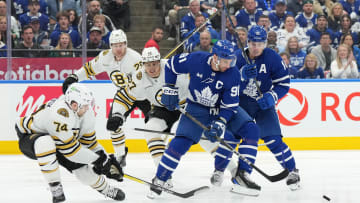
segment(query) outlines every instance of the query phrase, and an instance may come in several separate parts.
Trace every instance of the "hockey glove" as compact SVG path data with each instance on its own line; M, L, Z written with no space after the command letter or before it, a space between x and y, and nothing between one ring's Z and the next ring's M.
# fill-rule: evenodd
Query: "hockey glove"
M267 92L261 97L257 98L257 102L262 110L264 110L274 107L277 101L277 96L274 92L270 91L271 92Z
M95 165L93 167L94 172L100 175L101 174L107 174L110 170L111 165L111 161L107 155L103 150L101 150L96 152L99 156L100 157L91 164Z
M245 81L253 78L256 78L257 74L256 64L247 64L243 66L242 67L240 70L241 76L241 80Z
M111 166L110 164L110 169L106 174L106 175L108 178L116 180L122 182L123 180L124 173L123 172L122 167L121 167L119 162L118 162L113 154L110 154L110 160Z
M161 97L161 102L168 110L173 111L174 111L179 102L178 93L178 88L176 87L173 86L175 85L166 84L162 89L163 93Z
M112 114L109 118L107 122L107 130L114 131L115 131L120 127L122 126L125 120L125 117L119 113L116 113Z
M210 129L204 131L204 135L212 142L216 142L218 137L221 137L223 133L224 133L226 128L226 125L222 120L218 119L220 120L215 120L211 122L210 126L208 128Z
M73 83L78 82L78 78L77 75L73 74L70 74L64 81L62 86L63 94L65 94L67 89L68 89L69 86Z

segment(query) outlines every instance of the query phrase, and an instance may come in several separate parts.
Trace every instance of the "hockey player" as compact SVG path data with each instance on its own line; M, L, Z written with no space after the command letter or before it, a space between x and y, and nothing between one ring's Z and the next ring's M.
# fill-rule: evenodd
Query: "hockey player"
M115 151L115 156L123 168L126 164L125 157L126 157L127 149L125 146L125 135L121 127L127 117L135 107L139 107L145 116L150 109L150 105L147 100L141 101L136 101L125 106L127 112L123 113L118 112L123 108L121 103L121 99L120 95L125 91L123 87L127 84L126 75L136 71L141 65L141 55L127 46L127 38L125 33L120 29L111 32L109 39L111 49L100 52L99 55L82 66L82 68L78 70L73 74L66 78L63 84L63 92L65 92L69 84L87 79L105 71L115 86L119 88L115 94L111 109L108 117L107 128L110 132L113 146ZM148 121L146 117L145 122Z
M65 197L60 179L59 165L64 167L78 178L83 184L88 185L102 194L115 200L123 200L125 196L124 192L120 189L110 185L107 180L102 174L117 180L122 180L122 170L119 164L112 155L108 156L101 145L97 142L94 129L95 116L92 110L92 106L94 99L91 92L84 86L78 83L74 83L68 89L65 95L61 96L57 99L52 100L41 106L33 113L29 116L19 118L16 122L15 128L19 139L19 147L23 154L29 158L37 161L44 176L50 186L50 190L53 196L53 202L61 202L65 201Z
M188 89L190 92L187 100L186 111L188 112L205 125L209 125L209 130L205 131L186 116L181 116L175 137L170 143L161 159L157 169L156 175L153 181L154 184L163 186L177 167L181 157L187 152L192 145L198 143L203 133L211 142L216 142L218 137L222 136L225 132L227 126L231 131L226 133L225 137L231 137L229 133L233 132L238 139L240 134L245 135L256 149L257 147L258 135L258 131L257 127L248 115L238 105L239 99L238 95L240 75L236 69L232 68L235 64L236 58L234 54L234 46L228 40L220 40L213 46L213 53L199 52L177 55L171 58L165 66L165 84L163 87L163 94L161 98L161 102L168 110L173 111L178 107L179 99L178 87L175 86L179 75L188 73L190 77ZM149 198L154 198L156 194L161 194L161 190L154 187L150 187ZM250 152L252 156L256 156L256 150Z
M247 64L241 49L236 52L237 59L237 67L240 68L241 77L240 92L240 105L256 122L260 129L260 138L266 143L270 143L267 146L282 166L290 171L289 175L286 182L292 191L299 188L300 179L298 169L296 169L295 161L291 151L287 145L283 141L278 117L275 108L276 103L287 93L290 87L290 80L288 70L281 58L276 52L266 47L267 34L264 28L260 26L254 26L249 30L248 37L248 47L245 51L249 58L252 64ZM257 79L263 96L260 96L253 78ZM256 69L256 74L253 73L249 67Z

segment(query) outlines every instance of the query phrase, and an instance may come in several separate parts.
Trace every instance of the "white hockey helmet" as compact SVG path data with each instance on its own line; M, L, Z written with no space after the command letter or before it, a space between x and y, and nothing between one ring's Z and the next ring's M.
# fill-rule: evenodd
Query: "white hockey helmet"
M142 52L142 61L143 63L155 61L159 61L161 58L161 56L158 50L156 49L158 48L152 47L146 47L148 48L144 48Z
M87 87L82 84L78 83L74 83L70 85L65 94L65 102L67 102L70 106L73 101L77 103L80 110L84 105L89 105L89 107L93 107L95 99L94 100L93 94Z
M113 30L110 35L109 39L110 47L111 45L112 44L116 43L125 42L127 45L127 37L125 33L120 29L116 30Z

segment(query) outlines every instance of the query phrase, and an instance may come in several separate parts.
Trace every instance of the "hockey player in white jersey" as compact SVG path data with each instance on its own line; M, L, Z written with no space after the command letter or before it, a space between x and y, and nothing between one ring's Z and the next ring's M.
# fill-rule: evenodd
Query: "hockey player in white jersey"
M108 156L101 145L97 142L94 129L95 123L95 116L92 107L94 100L91 92L84 86L78 83L74 83L68 89L65 94L42 105L33 113L29 116L19 118L16 122L15 129L19 138L19 147L23 154L28 157L37 161L44 176L50 187L50 190L53 196L53 202L61 202L65 201L65 197L60 178L59 164L64 167L78 178L83 184L88 185L102 194L115 200L123 200L125 196L124 192L120 189L110 185L105 176L121 181L123 176L121 167L112 155Z
M106 72L115 86L119 88L115 94L111 109L108 117L107 128L110 132L113 146L115 151L115 156L123 168L126 164L125 159L127 151L125 144L125 135L122 129L120 128L127 117L135 107L139 107L145 116L150 109L150 105L147 100L141 101L140 100L135 102L126 109L126 113L118 113L122 106L119 101L121 100L119 95L125 84L127 84L125 75L130 74L140 68L141 64L141 55L137 52L127 46L127 38L125 33L121 29L113 31L112 32L109 39L111 49L100 52L98 56L86 63L78 70L73 74L66 78L63 84L63 92L65 92L68 86L72 83L88 79L102 72ZM147 122L147 116L145 120Z

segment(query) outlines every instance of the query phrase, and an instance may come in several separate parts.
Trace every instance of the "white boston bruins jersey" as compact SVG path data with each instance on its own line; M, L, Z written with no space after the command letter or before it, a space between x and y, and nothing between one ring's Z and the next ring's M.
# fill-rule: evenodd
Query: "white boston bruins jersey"
M130 74L134 72L140 68L141 64L141 55L137 52L127 46L125 56L120 61L116 61L111 49L105 50L99 53L99 55L94 58L83 65L81 69L77 70L75 73L78 77L79 81L85 80L100 73L105 72L107 73L109 77L116 86L122 87L125 83L123 74Z
M162 89L165 83L165 73L164 69L167 61L166 59L162 59L160 63L161 68L159 77L155 78L152 78L148 76L145 71L145 67L143 67L134 73L127 88L117 93L116 98L118 98L117 103L120 103L122 105L118 105L118 113L124 114L129 109L134 101L141 100L147 100L153 105L162 107L161 101ZM188 95L189 76L184 74L178 76L176 85L179 89L179 95L180 105L184 104L186 99Z
M91 163L97 159L98 155L93 152L102 149L102 147L96 140L94 128L95 124L95 117L94 113L90 108L82 117L78 117L77 113L71 110L64 100L64 96L62 96L56 100L52 100L38 108L39 109L30 116L22 117L17 120L16 124L21 132L30 136L33 134L49 134L55 142L57 150L72 162L88 164Z

